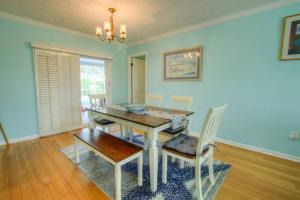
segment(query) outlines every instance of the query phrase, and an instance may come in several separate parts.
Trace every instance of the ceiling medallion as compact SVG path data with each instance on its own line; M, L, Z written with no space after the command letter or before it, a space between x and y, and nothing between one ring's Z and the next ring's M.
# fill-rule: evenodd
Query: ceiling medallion
M117 38L119 42L123 43L126 39L126 25L122 24L119 29L119 36L115 35L115 30L113 18L113 14L117 11L116 10L115 8L109 8L108 10L111 14L109 21L104 22L104 27L103 25L104 33L103 32L101 27L100 26L96 27L96 34L100 41L108 41L110 44L115 39Z

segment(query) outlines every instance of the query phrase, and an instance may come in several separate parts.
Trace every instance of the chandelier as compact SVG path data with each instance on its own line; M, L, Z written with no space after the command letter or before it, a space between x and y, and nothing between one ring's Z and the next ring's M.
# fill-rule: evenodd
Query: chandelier
M101 27L100 26L96 27L96 35L101 41L105 41L107 40L110 44L115 39L117 38L119 42L123 43L126 39L126 27L124 24L120 25L119 34L119 36L115 35L115 31L113 17L114 12L116 12L116 9L114 8L109 8L108 10L111 14L109 21L104 22L104 27L103 25L104 33L103 32Z

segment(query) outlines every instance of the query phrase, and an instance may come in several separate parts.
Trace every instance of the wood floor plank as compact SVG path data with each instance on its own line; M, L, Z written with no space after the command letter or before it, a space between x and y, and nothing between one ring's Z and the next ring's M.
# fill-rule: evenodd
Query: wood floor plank
M105 200L110 199L101 190L96 187L94 183L87 178L59 149L66 146L73 144L73 134L79 130L53 136L38 139L30 141L13 144L10 147L0 146L0 199L11 200L27 200L31 199L40 200L55 200L59 199L70 200ZM215 158L231 164L232 167L225 181L216 197L216 200L294 200L300 199L300 164L298 163L243 149L219 143L217 143L219 151L215 151Z

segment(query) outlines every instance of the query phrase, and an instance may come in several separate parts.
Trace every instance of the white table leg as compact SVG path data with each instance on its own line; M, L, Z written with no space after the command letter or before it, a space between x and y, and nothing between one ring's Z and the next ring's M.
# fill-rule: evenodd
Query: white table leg
M142 186L143 182L143 155L142 152L138 159L138 186Z
M115 182L116 200L121 200L121 166L117 164L115 166Z
M76 162L78 164L80 161L80 156L79 147L79 143L77 138L74 138L74 140L75 146L74 144L75 148L75 152Z
M162 183L166 184L167 182L167 170L168 160L168 156L166 152L164 151L163 150L162 159Z
M149 155L150 173L150 181L151 191L154 192L157 190L157 185L158 167L158 151L157 144L158 132L152 129L148 132L150 140L151 140L151 146L149 150Z

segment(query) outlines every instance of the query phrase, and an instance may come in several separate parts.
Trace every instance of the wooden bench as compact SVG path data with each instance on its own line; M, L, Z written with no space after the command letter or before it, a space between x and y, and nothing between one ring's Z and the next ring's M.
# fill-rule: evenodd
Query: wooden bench
M98 131L93 133L86 129L80 133L74 134L75 144L76 163L80 162L79 144L82 144L89 149L94 152L99 156L114 165L115 169L115 182L116 196L116 200L121 200L121 166L135 159L138 159L138 185L141 186L143 181L143 177L142 173L143 167L143 148L140 147L133 144L120 139L102 131Z

